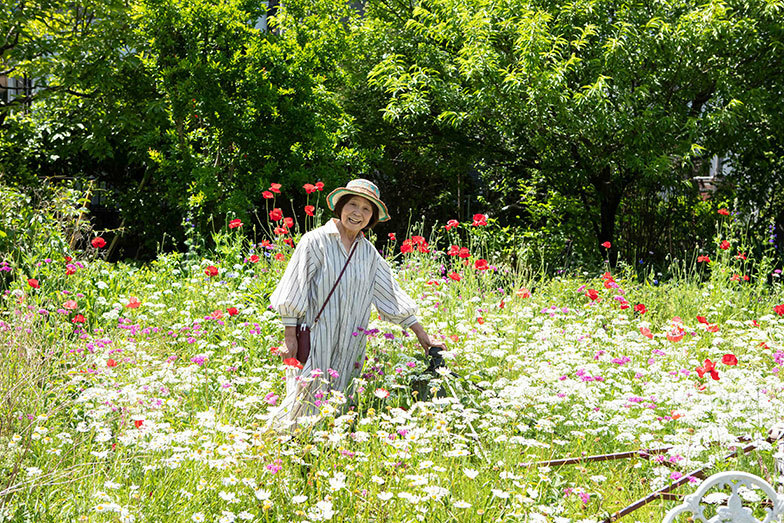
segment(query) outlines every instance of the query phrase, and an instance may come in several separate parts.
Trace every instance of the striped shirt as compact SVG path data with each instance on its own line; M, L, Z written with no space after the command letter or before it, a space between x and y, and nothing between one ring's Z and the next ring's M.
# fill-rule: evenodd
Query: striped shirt
M353 378L359 374L364 357L366 339L363 331L367 328L372 304L377 308L380 318L408 327L417 322L415 303L398 285L387 262L362 234L358 235L352 247L356 250L332 296L327 303L317 324L313 326L313 320L320 310L346 262L348 255L334 219L323 226L305 234L296 248L277 287L271 297L271 305L281 316L284 326L295 326L304 322L311 327L311 353L301 372L305 376L310 375L310 370L319 369L326 374L329 368L337 372L339 377L330 379L329 388L344 391ZM279 409L279 414L290 411L295 401L296 388L287 383L287 396Z

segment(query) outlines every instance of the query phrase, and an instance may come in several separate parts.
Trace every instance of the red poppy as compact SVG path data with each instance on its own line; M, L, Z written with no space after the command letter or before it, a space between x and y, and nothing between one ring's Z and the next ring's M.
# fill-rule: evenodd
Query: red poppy
M517 297L526 299L531 297L531 295L530 291L526 288L521 288L516 291L516 295Z
M294 226L294 222L293 218L289 217L287 217L283 219L284 224L287 228L291 228Z
M309 216L314 216L314 213L315 207L311 205L306 205L304 208L305 213Z
M744 281L749 281L750 277L747 275L743 275L743 277L742 277Z
M277 183L271 183L269 190L273 192L274 193L280 193L281 184Z
M483 271L488 269L488 264L487 260L483 259L477 259L474 264L475 269Z
M324 185L324 183L319 181L319 182L316 183L315 186L318 191L323 191Z
M506 301L502 300L501 301L499 304L499 308L502 309L505 307L505 302Z
M429 245L427 242L425 242L418 245L418 251L422 253L428 253L430 252Z
M640 331L642 335L652 340L653 336L650 330L646 327L640 327Z
M740 281L741 277L739 274L733 274L729 280L735 282Z
M707 324L708 322L706 318L698 315L696 318L699 323Z
M428 281L427 280L426 285L432 285L439 286L440 284L440 282L434 279L432 279Z
M139 299L134 296L129 297L129 301L125 306L126 308L130 308L135 309L139 307L141 303Z
M470 257L470 253L468 248L466 247L461 247L459 253L458 252L458 257L465 259Z
M138 420L134 420L134 424L136 428L141 428L144 422L144 420L142 420L136 419Z
M458 255L460 251L460 247L456 245L452 245L446 253L450 256L456 256Z
M282 253L279 253L275 254L275 259L278 261L284 261L285 259L285 255Z
M284 227L277 227L272 231L277 235L283 235L288 233L288 229Z
M673 329L673 330L667 333L667 339L671 342L676 343L682 340L683 338L683 331L679 329Z
M285 238L283 241L285 244L292 248L294 248L294 243L292 238Z
M709 257L707 256L698 256L697 261L699 263L705 262L706 263L711 263L711 261Z
M591 301L595 301L599 296L597 291L594 289L589 289L585 292L585 296L590 297Z
M283 214L281 209L279 208L273 208L269 213L270 219L273 221L279 221L283 218Z
M731 354L727 353L729 354L724 354L722 358L722 363L729 366L734 366L738 364L738 361L735 355Z
M485 321L483 317L478 317L477 320L477 322L481 325L485 323Z
M461 276L457 273L456 272L452 272L448 274L448 276L449 278L455 281L459 281L461 280Z
M451 229L452 228L456 227L460 224L459 223L458 221L454 219L450 219L445 226L445 228L447 231Z
M117 361L113 359L109 359L108 361L107 359L107 367L115 367L118 365Z
M411 241L415 244L419 245L424 244L426 244L426 241L424 237L416 235L411 237Z
M210 265L204 271L204 273L208 276L213 277L218 275L218 269L216 266Z
M94 248L99 249L105 247L106 243L106 242L102 237L98 236L91 241L91 244Z
M730 245L730 244L727 240L723 240L719 245L720 249L725 250L729 249Z
M775 306L774 309L773 309L776 314L780 316L784 316L784 304L782 304Z
M611 243L608 241L606 241L604 242L600 245L606 249L612 248L611 247Z
M738 254L736 255L736 259L745 260L747 259L746 253L745 253L738 251Z
M307 194L310 194L316 191L317 190L314 184L306 183L303 187Z
M231 307L227 308L227 311L230 316L234 316L238 314L238 309L235 307Z
M273 199L274 197L273 193L269 191L263 191L262 196L266 199Z
M40 288L39 280L31 278L29 279L28 280L28 285L33 288Z
M85 319L83 315L81 314L77 314L71 321L74 323L84 323L85 321Z
M67 263L68 262L72 261L72 257L70 256L65 256L64 259Z
M634 306L634 311L637 312L641 314L645 314L647 311L647 309L645 305L641 303L639 303Z
M707 327L707 331L713 333L718 332L720 329L718 324L708 324Z
M719 215L727 216L730 214L728 210L726 208L722 208L717 211Z
M472 226L486 226L487 224L487 216L483 214L475 214L473 217L473 221Z
M401 246L400 251L401 249L401 253L409 253L413 252L413 245L411 241L409 240L405 240Z
M388 233L388 237L390 241L396 241L396 235L393 231L392 233Z
M719 380L719 375L715 368L715 364L709 359L704 360L704 365L695 369L701 379L706 373L710 374L712 379Z
M66 275L71 275L75 273L76 271L76 269L72 266L67 266L66 269Z
M217 309L213 311L210 316L214 319L220 319L223 317L223 313L221 310L217 310Z
M295 358L288 358L283 360L283 363L288 366L293 367L300 369L304 368L303 367L302 363L301 363Z
M235 220L231 220L228 225L230 229L232 229L240 227L243 225L240 219L233 219Z
M252 263L257 263L259 260L259 256L254 254L249 257L249 261Z

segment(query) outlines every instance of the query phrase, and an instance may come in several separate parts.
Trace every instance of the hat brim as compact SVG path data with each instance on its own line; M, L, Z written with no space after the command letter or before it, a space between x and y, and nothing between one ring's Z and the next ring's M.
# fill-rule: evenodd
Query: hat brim
M384 203L373 195L368 193L343 187L333 190L327 197L327 204L330 210L334 210L335 206L342 196L353 195L360 196L369 200L378 208L379 214L378 221L383 222L388 221L390 218L388 210Z

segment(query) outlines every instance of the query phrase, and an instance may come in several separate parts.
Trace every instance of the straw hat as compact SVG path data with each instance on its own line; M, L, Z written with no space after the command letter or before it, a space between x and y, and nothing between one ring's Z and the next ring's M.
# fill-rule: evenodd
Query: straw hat
M386 205L381 201L378 187L367 179L355 179L348 182L345 187L341 187L334 190L327 196L327 204L330 210L334 210L335 206L342 196L349 195L355 195L365 197L378 207L378 222L388 221L390 218Z

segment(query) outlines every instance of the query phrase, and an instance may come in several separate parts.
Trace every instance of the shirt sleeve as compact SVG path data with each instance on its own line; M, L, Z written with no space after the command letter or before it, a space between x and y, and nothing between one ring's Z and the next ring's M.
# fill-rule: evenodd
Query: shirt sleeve
M278 284L270 299L272 307L281 315L284 326L296 326L305 316L308 306L308 288L316 269L316 261L312 247L312 237L306 234L301 239L294 251L281 279Z
M418 321L416 316L417 308L414 302L402 289L394 278L391 268L382 257L378 263L373 286L373 294L372 301L379 313L381 319L395 323L405 327L409 327Z

